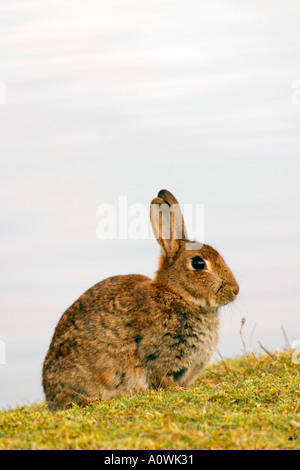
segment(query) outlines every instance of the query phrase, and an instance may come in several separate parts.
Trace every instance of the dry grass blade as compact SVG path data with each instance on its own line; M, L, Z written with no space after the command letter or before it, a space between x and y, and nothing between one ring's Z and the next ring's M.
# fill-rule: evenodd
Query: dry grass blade
M250 351L252 350L252 346L253 340L254 332L257 326L257 323L255 323L252 329L250 334L249 347Z
M216 351L219 356L226 371L229 376L231 377L233 376L229 369L228 368L219 350L216 350Z
M274 359L276 359L274 355L261 344L259 340L258 343L263 351L267 353L268 355Z
M241 320L240 334L242 342L245 355L246 357L247 355L247 351L244 339L243 340L243 335L242 333L243 327L246 322L246 319L243 317Z
M282 329L286 344L285 343L284 349L286 350L290 350L291 348L291 346L286 333L282 324L281 329Z
M300 428L300 422L294 421L296 420L292 420L290 421L290 425L292 425L294 427Z
M260 362L257 358L255 354L252 351L251 354L255 360L259 369L265 373L268 374L268 371L261 366Z

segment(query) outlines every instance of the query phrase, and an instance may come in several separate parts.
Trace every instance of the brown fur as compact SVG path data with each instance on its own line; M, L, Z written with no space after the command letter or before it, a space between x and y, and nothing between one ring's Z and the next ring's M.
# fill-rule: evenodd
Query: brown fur
M231 272L219 254L208 245L192 244L187 240L182 216L179 211L183 229L182 237L176 239L176 223L171 219L170 239L163 239L153 213L151 219L153 230L162 248L159 268L154 279L139 275L115 276L102 281L85 292L62 316L57 326L44 362L43 373L43 386L49 408L53 410L65 408L74 403L83 404L100 399L105 400L128 394L136 394L151 387L164 388L174 385L189 386L208 363L217 345L219 333L219 322L218 307L232 301L238 293L238 286ZM163 189L152 202L155 208L163 202L169 205L178 204L173 195ZM191 259L199 254L207 263L207 269L195 272L191 265Z

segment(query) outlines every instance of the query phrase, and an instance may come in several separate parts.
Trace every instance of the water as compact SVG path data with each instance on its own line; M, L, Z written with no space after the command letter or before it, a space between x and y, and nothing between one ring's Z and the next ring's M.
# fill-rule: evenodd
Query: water
M3 2L0 10L1 42L0 79L6 88L5 104L0 104L1 210L1 283L0 340L5 344L6 364L0 364L0 407L25 404L43 399L41 387L41 367L55 326L61 314L79 295L96 282L114 274L139 273L154 276L159 249L154 240L98 240L96 208L103 202L117 205L119 196L126 195L129 203L149 204L160 188L170 189L183 204L205 204L205 241L220 251L238 279L241 289L238 300L221 311L222 328L219 349L222 356L234 356L242 351L240 328L242 316L246 318L243 334L247 349L260 350L258 341L271 350L285 345L282 325L290 342L300 339L299 304L299 117L300 109L293 85L298 78L299 13L296 2L279 1L263 5L258 2L215 1L211 2L165 0L144 2L90 1L83 2Z

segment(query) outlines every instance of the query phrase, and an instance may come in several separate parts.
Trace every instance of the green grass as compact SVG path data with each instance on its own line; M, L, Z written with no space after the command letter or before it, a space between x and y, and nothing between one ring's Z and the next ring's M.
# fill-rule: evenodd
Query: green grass
M292 363L291 352L276 352L271 355L249 355L233 359L222 360L217 364L211 365L197 382L188 389L174 388L163 391L150 391L137 395L105 402L99 402L84 408L75 407L69 410L52 413L48 411L44 403L26 406L6 411L0 411L0 449L146 449L157 450L230 449L300 449L300 393L299 388L300 366Z

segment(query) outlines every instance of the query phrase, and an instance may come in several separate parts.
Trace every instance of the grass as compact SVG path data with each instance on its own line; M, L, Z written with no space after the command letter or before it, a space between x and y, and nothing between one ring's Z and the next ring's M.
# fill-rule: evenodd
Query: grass
M192 387L187 389L173 388L163 391L150 391L137 395L105 402L99 402L85 408L75 407L69 410L52 413L48 411L44 403L14 409L0 412L0 449L104 449L108 450L125 449L175 450L214 449L300 449L300 393L299 388L300 366L291 361L291 351L256 356L248 355L232 359L221 360L218 364L211 365Z

